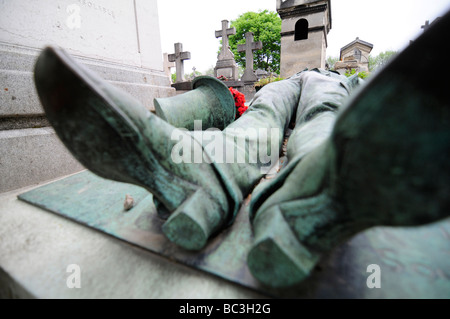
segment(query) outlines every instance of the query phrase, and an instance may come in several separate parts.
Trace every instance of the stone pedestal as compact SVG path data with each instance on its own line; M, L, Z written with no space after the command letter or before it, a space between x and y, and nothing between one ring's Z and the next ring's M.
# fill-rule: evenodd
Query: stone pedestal
M178 298L182 299L197 298L207 299L211 298L228 299L265 298L262 294L203 272L172 261L168 259L93 229L18 200L17 196L32 188L25 188L0 195L0 254L0 299L10 298L69 299L105 299ZM76 265L80 271L80 289L66 284L71 283L70 276L75 274L70 265Z
M172 84L171 86L176 89L176 95L184 94L185 93L191 90L192 90L192 82L190 81L183 81L185 82L180 82Z
M175 91L170 85L169 77L164 72L162 54L160 45L159 24L156 0L147 1L139 0L98 0L94 1L80 0L36 1L17 0L0 2L0 177L0 193L40 182L84 169L61 144L47 122L35 90L33 75L34 63L41 50L48 44L62 47L77 60L95 72L101 77L134 96L144 104L148 109L153 110L153 98L175 95Z
M237 90L245 95L246 103L247 104L251 101L256 93L256 91L254 86L254 82L234 81L223 81L224 84L229 88L231 87Z
M256 93L256 88L255 90L254 82L250 82L250 83L244 85L239 91L245 95L246 100L246 104L248 104L254 97Z

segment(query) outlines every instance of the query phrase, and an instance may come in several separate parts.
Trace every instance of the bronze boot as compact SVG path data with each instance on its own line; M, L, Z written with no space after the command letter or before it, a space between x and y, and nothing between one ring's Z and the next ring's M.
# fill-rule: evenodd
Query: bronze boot
M286 287L300 283L312 270L320 258L338 245L359 232L374 226L411 226L434 222L449 216L450 206L450 166L448 160L450 152L450 98L447 90L450 86L448 78L433 71L433 65L439 58L442 47L441 35L450 30L450 14L447 13L381 71L376 75L347 102L337 118L329 137L312 149L300 154L301 160L293 162L272 181L260 187L252 196L251 211L255 241L248 255L248 265L253 275L262 283L274 287Z
M134 98L106 82L75 61L61 49L50 47L43 51L36 62L35 71L35 80L36 88L47 117L60 139L80 163L93 172L105 178L142 186L152 193L171 215L162 228L167 237L178 245L187 249L197 250L202 248L210 236L228 224L232 218L231 213L237 204L224 188L222 178L214 166L204 161L200 163L173 163L172 151L176 145L182 143L185 149L202 149L200 143L188 132L179 130L151 113ZM172 140L171 136L175 133L185 137L181 142Z

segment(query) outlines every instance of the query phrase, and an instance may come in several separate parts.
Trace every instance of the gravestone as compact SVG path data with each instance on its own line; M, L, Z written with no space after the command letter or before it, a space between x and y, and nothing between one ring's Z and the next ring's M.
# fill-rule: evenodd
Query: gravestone
M183 47L182 43L175 43L174 48L175 46L175 53L168 56L169 62L175 62L176 70L176 83L178 83L185 82L184 73L184 60L188 60L192 57L191 56L190 52L185 51L184 53L183 51Z
M238 52L245 52L246 60L246 68L242 77L240 81L249 82L256 82L258 79L254 72L254 62L253 51L260 50L262 49L262 41L253 42L254 37L252 32L247 32L245 35L246 40L245 44L238 45Z
M169 77L164 73L160 39L157 0L77 0L37 1L15 0L0 2L0 174L0 193L38 183L82 170L82 166L66 151L47 122L35 90L33 79L33 70L36 57L46 45L60 46L82 63L114 85L126 91L138 99L149 109L153 109L153 98L175 95L175 91L170 85Z
M222 38L222 44L221 49L219 53L217 62L214 70L215 74L215 77L223 76L233 81L238 80L238 69L235 61L234 56L229 47L229 43L228 36L236 34L236 28L228 28L229 20L222 20L222 29L215 32L215 38Z
M258 80L263 79L261 78L265 78L269 76L269 73L266 71L262 69L257 69L255 72L255 74Z
M172 85L176 90L176 94L181 94L185 93L190 90L192 85L191 81L187 81L185 78L184 69L184 61L191 59L191 54L187 51L183 51L183 47L182 43L175 43L174 45L175 53L168 55L169 62L174 62L176 69L176 81Z

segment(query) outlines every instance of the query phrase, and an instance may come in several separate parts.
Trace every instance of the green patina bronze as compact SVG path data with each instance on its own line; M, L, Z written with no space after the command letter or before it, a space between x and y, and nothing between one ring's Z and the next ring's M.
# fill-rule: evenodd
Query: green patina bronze
M450 298L450 258L445 258L450 252L450 219L420 227L379 227L364 231L344 244L339 246L330 254L326 254L307 278L295 286L282 289L276 289L260 283L251 274L247 265L247 255L254 241L253 233L248 214L248 200L241 208L234 223L219 233L199 252L192 252L172 244L161 230L165 221L158 216L150 193L141 187L100 178L88 170L34 189L20 195L20 199L64 217L105 233L123 241L160 255L168 259L257 291L271 297L302 298ZM367 266L375 263L381 267L381 289L370 289L365 285L368 277ZM134 198L134 206L128 211L124 209L124 201L127 194Z
M317 259L347 239L364 230L374 226L415 226L433 222L449 216L450 208L450 166L448 160L450 153L450 99L447 91L450 86L448 78L429 74L433 62L437 57L440 36L450 25L450 17L448 13L439 24L418 39L346 102L332 127L330 136L319 146L307 152L302 151L311 139L303 137L315 129L313 124L305 130L302 126L295 129L288 143L288 156L290 163L280 175L268 184L253 192L251 210L255 235L255 243L249 254L248 263L252 273L264 283L274 286L288 286L300 281L309 275ZM324 112L310 122L319 121ZM316 129L321 132L325 126L321 125Z
M236 110L234 100L227 87L222 81L208 76L201 76L195 78L192 83L192 90L178 96L166 98L155 98L154 103L157 116L163 119L175 127L180 128L185 128L191 131L194 131L194 121L201 121L204 129L211 128L215 128L222 130L234 121Z
M54 48L45 49L36 63L35 76L37 90L47 116L61 140L83 165L102 177L141 186L151 192L160 215L166 218L160 229L170 241L187 250L203 250L210 240L235 221L243 199L252 194L249 211L254 237L248 252L247 265L253 276L264 285L281 288L296 285L310 275L320 260L340 244L356 234L374 226L416 226L446 218L450 209L450 171L448 161L450 150L450 100L447 93L450 82L435 75L424 78L442 50L440 35L450 28L450 18L448 14L430 28L381 72L360 88L357 77L348 78L319 69L301 72L286 80L267 85L256 94L247 112L237 120L228 125L228 117L221 121L220 116L231 115L230 94L216 79L200 78L191 93L156 101L157 116L149 112L136 100L107 83L71 59L64 51ZM257 185L265 175L267 164L262 160L250 161L250 154L264 150L280 153L285 131L293 121L295 126L287 145L288 164L270 181ZM221 141L223 148L245 156L246 161L221 162L220 153L194 132L179 129L172 124L191 129L195 118L204 121L203 130L215 125L225 129L212 131L213 137ZM203 161L178 162L173 159L173 150L180 147L185 150L200 150ZM244 134L249 128L278 133L273 136ZM244 137L245 145L236 142ZM174 135L180 136L181 140L172 140Z

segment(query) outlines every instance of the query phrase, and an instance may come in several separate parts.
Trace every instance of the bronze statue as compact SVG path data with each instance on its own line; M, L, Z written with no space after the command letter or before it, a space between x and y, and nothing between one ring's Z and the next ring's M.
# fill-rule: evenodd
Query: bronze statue
M440 35L450 29L450 20L447 14L367 83L359 87L358 77L347 78L326 70L305 70L288 79L267 85L257 93L247 112L236 121L227 120L219 130L213 128L224 118L234 118L232 100L223 85L214 78L196 77L197 88L190 93L176 98L158 99L155 104L158 116L151 113L135 99L104 81L77 63L62 50L50 47L44 50L36 62L35 79L37 90L48 119L65 145L86 168L105 178L140 185L152 193L160 216L168 218L162 229L169 240L182 247L192 250L201 250L210 237L232 223L244 198L251 194L250 212L255 240L248 256L248 266L254 276L264 284L275 287L291 286L308 275L321 256L343 241L363 230L378 225L404 226L421 225L447 217L450 210L450 171L448 161L450 150L450 99L447 92L450 82L435 75L424 78L442 49ZM274 162L251 155L265 153L279 154L285 132L291 122L296 123L287 145L288 165L268 182L257 185ZM187 105L174 120L168 117L175 111L166 109L170 103ZM209 140L220 140L224 151L198 136L199 128L207 131ZM225 161L230 149L234 151L231 161ZM259 134L247 134L252 127ZM196 129L195 119L203 119ZM237 142L242 137L246 144Z

